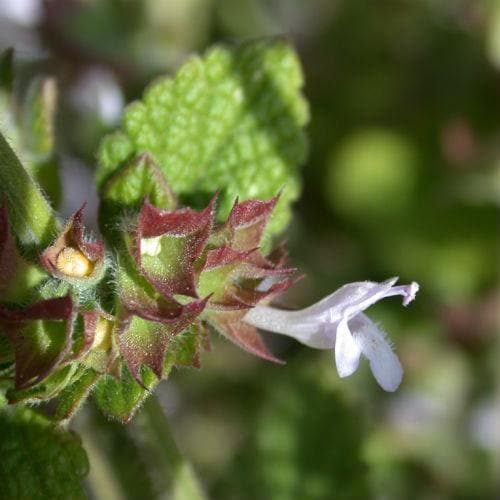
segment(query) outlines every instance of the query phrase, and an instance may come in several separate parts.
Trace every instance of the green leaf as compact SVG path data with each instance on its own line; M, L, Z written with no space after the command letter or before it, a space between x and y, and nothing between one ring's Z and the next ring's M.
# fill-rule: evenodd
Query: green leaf
M161 77L146 90L142 100L128 105L123 118L122 129L104 139L100 148L97 181L102 190L109 178L130 160L140 154L148 152L163 172L175 193L192 202L203 198L207 199L214 191L221 190L220 219L226 217L236 197L246 198L270 198L283 188L276 212L270 223L268 234L274 234L284 228L290 216L290 203L298 197L300 186L297 168L306 158L306 143L303 128L308 118L307 104L299 92L303 82L300 65L294 52L284 40L268 40L248 43L238 47L214 47L203 56L191 59L180 69L174 79Z
M84 499L85 495L82 486L82 481L88 472L88 459L76 434L57 427L48 419L40 414L26 408L19 407L0 410L0 457L0 498L7 500Z
M141 366L145 365L153 371L159 379L163 377L163 370L166 350L172 338L172 334L170 325L164 324L158 322L146 320L134 315L130 319L125 331L121 333L118 340L119 344L120 352L130 371L136 380L141 381Z
M143 388L137 383L124 364L122 370L121 381L109 375L102 376L95 389L94 396L99 407L106 415L123 423L129 422L132 418L137 410L148 396L153 389L158 383L158 379L150 369L145 366L141 369ZM165 379L173 363L170 363L165 368L164 375Z

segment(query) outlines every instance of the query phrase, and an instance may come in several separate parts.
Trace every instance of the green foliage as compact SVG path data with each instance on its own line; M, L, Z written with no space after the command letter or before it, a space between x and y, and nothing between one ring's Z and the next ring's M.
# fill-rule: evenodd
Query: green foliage
M290 203L298 197L300 186L297 167L304 162L306 150L303 128L308 118L307 106L299 92L302 85L302 74L296 55L284 40L249 43L235 48L217 47L207 52L204 57L191 59L178 72L174 79L160 78L146 90L142 101L133 102L124 113L122 129L104 139L99 152L100 166L97 173L98 185L103 189L107 180L128 161L142 153L149 153L165 175L174 192L190 201L196 200L198 195L205 199L215 191L221 191L220 218L226 217L236 198L270 198L283 188L283 192L274 217L269 226L269 233L274 234L284 229L290 217ZM125 205L138 194L124 195L121 202Z
M88 460L76 434L57 427L47 418L27 408L18 407L14 409L3 409L0 414L0 452L2 459L0 463L0 498L7 500L44 500L49 499L60 500L85 498L81 482L88 472Z
M496 498L498 494L498 450L491 422L498 421L499 365L498 306L498 210L500 169L498 75L500 64L500 3L492 1L410 2L380 4L379 15L370 15L370 1L255 2L243 0L165 2L161 0L103 0L91 2L46 2L42 22L46 57L32 60L29 40L39 39L38 27L20 29L2 17L2 36L16 44L21 33L23 56L15 62L20 71L13 85L18 97L28 96L29 83L21 78L41 69L56 76L64 95L56 141L61 150L94 166L95 145L105 128L99 91L94 93L95 103L79 101L83 80L91 94L103 80L120 95L136 96L154 74L178 68L187 54L200 50L206 40L238 40L289 32L307 67L307 93L314 118L310 131L313 155L306 171L305 190L290 236L291 261L309 276L280 307L307 305L341 283L396 274L421 282L422 294L404 318L379 308L383 326L392 333L405 368L405 381L399 393L384 398L363 373L340 381L327 354L311 353L301 365L272 369L222 343L216 345L201 374L187 369L177 376L174 398L176 436L203 474L203 482L218 500L302 495L316 499L330 484L330 498L446 498ZM155 149L150 153L170 182L172 164L184 164L181 151L195 151L187 107L176 97L169 106L133 105L120 130L103 143L100 156L114 157L102 183L101 225L123 229L121 214L130 222L145 193L157 207L153 169L141 166L135 174L120 168L141 151ZM87 426L86 446L97 451L92 470L103 475L91 485L91 497L113 498L103 486L115 480L126 499L156 498L159 481L173 470L171 459L157 460L165 448L160 437L163 424L153 431L149 422L137 429L145 408L129 427L85 411L76 426ZM12 51L0 58L0 128L27 168L33 167L20 125L28 123L21 98L12 108ZM216 162L187 165L185 175L202 170L205 177L182 192L181 204L202 207L212 186L221 181L231 185L248 173L274 173L258 160L255 169L237 168L233 180L223 179ZM145 108L151 119L136 120L136 128L160 141L140 148L128 128ZM0 375L12 377L12 350L0 337ZM96 289L106 311L111 313L115 294L113 278ZM304 348L271 336L276 351L289 361ZM274 380L312 367L321 383ZM72 286L52 280L40 292L43 298L65 295ZM221 120L206 116L203 134L211 142L214 127L231 112L231 98ZM457 378L444 360L450 352L464 363L465 373ZM227 73L234 88L236 49L216 49L216 54L229 54L231 64ZM162 108L169 122L153 133L148 128ZM6 164L0 163L0 193L19 175L2 176ZM22 241L18 249L30 256L23 234L26 223L15 214ZM246 105L234 110L247 122L257 115ZM372 491L366 492L361 459L368 464ZM31 200L21 178L16 204ZM209 291L217 281L214 271L197 287ZM0 408L8 404L2 394L12 382L0 381ZM378 439L369 439L357 419L363 420ZM193 337L183 334L175 340L194 347ZM144 436L157 445L158 455L144 446ZM244 142L244 123L231 128ZM225 165L231 164L227 147L220 145ZM74 394L77 402L78 387L90 388L76 377ZM460 389L455 406L445 397ZM187 67L206 67L206 56ZM15 290L8 302L24 302ZM298 473L301 482L294 491L292 476ZM248 190L259 186L260 179L248 181ZM152 463L160 464L151 482ZM165 80L151 86L159 93ZM224 199L234 196L222 185ZM437 395L438 378L446 382ZM263 407L257 416L252 406Z

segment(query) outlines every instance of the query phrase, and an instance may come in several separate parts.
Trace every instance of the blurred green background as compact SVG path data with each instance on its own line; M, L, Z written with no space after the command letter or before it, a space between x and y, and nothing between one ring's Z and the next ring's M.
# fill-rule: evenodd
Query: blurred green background
M67 215L85 199L96 200L91 185L97 147L102 135L118 126L122 105L139 96L153 77L172 71L192 52L205 50L210 44L280 34L289 38L301 56L306 80L305 92L311 107L309 162L303 167L304 190L287 237L292 262L308 276L280 302L288 307L305 307L344 283L363 279L382 280L398 274L403 282L418 281L422 287L416 301L405 311L394 299L376 306L369 313L387 329L405 368L403 384L395 394L385 394L374 381L365 362L355 376L339 380L330 351L312 351L286 338L265 337L272 350L289 364L275 367L248 355L223 340L215 339L213 352L204 354L202 370L179 370L157 392L179 446L192 463L210 499L228 499L492 499L500 497L500 317L498 213L500 193L500 3L496 0L267 0L51 0L0 0L0 48L16 47L17 92L22 95L31 76L42 73L56 76L59 86L57 138L66 189L62 209ZM80 432L92 465L87 485L89 498L164 498L164 475L148 448L147 429L139 417L126 427L102 419L88 403L71 427Z

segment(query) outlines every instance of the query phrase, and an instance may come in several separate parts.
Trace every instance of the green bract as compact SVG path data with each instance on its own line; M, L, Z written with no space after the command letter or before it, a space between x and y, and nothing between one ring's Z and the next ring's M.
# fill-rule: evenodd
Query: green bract
M283 188L282 195L268 228L268 234L275 234L284 229L290 217L290 203L299 196L300 184L297 168L305 161L306 143L303 127L308 119L307 105L300 92L303 80L299 62L294 52L284 40L267 40L236 47L214 47L202 57L194 57L183 66L174 78L161 77L147 89L142 100L132 103L125 111L121 129L105 138L100 147L97 180L105 199L112 197L114 203L119 202L126 206L139 195L144 195L140 183L135 183L138 192L110 193L105 187L108 180L118 169L140 154L148 152L163 173L175 193L192 204L201 199L205 202L216 190L221 192L219 220L227 216L235 199L270 198Z

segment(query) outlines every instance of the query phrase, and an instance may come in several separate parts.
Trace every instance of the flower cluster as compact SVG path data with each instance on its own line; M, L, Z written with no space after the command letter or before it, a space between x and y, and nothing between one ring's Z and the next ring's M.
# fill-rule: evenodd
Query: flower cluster
M159 209L146 199L131 220L122 223L120 235L114 243L115 256L107 255L102 241L87 238L83 224L83 207L72 216L50 246L43 251L35 263L20 255L11 231L6 207L0 208L0 330L11 349L0 360L6 376L12 378L13 386L7 394L10 401L39 400L70 394L72 399L63 403L62 419L70 416L96 383L113 378L123 384L125 373L138 388L149 389L167 375L173 365L200 366L200 351L210 349L208 331L215 330L248 352L274 362L281 362L266 347L256 328L291 336L311 347L326 349L335 347L335 358L339 375L345 378L357 369L361 353L369 359L373 374L384 390L393 391L401 384L402 368L381 330L362 311L385 296L402 295L404 306L414 298L418 285L395 286L396 278L382 283L364 282L348 284L316 304L300 311L283 311L269 306L270 301L296 282L295 269L285 267L286 255L281 246L266 257L260 251L264 231L278 199L236 201L225 223L214 223L217 194L203 211L186 208ZM16 278L22 274L31 288L20 290ZM142 399L136 397L130 404L129 418ZM112 292L107 295L98 294L99 286Z
M157 209L147 201L142 206L135 229L125 234L128 259L124 258L117 274L118 294L120 298L118 336L118 348L122 357L135 378L140 382L139 369L142 364L149 366L161 379L165 354L173 339L189 327L199 344L206 343L208 325L247 351L270 360L278 361L267 349L255 328L240 321L250 308L271 298L290 287L295 282L289 278L296 270L284 267L284 256L276 254L266 259L258 250L265 227L277 200L236 202L225 224L214 229L214 219L216 196L201 213L189 208L174 210ZM274 284L264 291L259 290L259 284L267 277L273 277ZM192 360L195 365L200 364L197 356Z
M160 380L174 355L174 364L200 366L200 350L209 348L208 328L216 330L247 351L272 361L278 361L267 349L255 327L241 321L250 308L259 303L265 303L292 285L295 270L284 267L285 255L281 249L264 258L259 249L263 233L277 200L236 202L224 224L216 226L214 222L216 199L215 195L208 206L200 212L187 208L168 210L160 209L145 200L133 222L124 227L115 262L106 256L103 242L86 238L83 225L83 208L73 215L51 245L40 255L38 264L31 263L19 254L10 230L6 208L1 208L0 269L4 276L0 290L0 329L11 346L14 386L9 395L11 401L43 399L57 395L85 369L94 372L93 382L106 373L120 378L125 367L140 386L149 387L143 379L144 369L149 369ZM19 297L14 296L16 269L23 266L35 270L41 277L28 295L22 299L28 306L19 309ZM109 305L99 301L94 291L101 281L113 283L114 291ZM262 291L260 284L271 277L274 283Z

